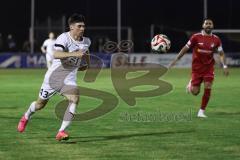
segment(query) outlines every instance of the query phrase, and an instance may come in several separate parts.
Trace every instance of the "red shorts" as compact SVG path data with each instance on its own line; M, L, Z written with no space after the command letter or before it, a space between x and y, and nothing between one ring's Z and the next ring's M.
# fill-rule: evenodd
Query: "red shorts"
M192 73L191 81L191 85L194 86L200 86L203 81L205 82L209 82L212 83L214 79L214 72L210 72L208 73L203 73L205 74L201 73L202 74L196 73Z

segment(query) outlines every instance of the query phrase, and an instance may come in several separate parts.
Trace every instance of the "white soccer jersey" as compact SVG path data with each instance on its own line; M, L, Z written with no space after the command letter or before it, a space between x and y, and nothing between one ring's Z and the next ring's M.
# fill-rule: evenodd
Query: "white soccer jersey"
M46 59L48 62L52 62L54 58L53 57L53 53L55 41L55 39L48 39L46 40L45 40L42 46L45 47L46 47Z
M46 54L48 54L52 55L53 53L54 46L55 42L55 39L49 39L45 40L42 46L45 47L46 47Z
M79 66L81 62L81 59L76 57L68 57L70 58L62 59L54 59L52 64L45 75L44 81L42 85L41 90L39 94L40 98L45 99L49 99L53 94L57 92L61 92L62 88L66 86L77 86L77 71ZM76 41L71 37L69 32L64 32L56 39L54 47L54 50L69 52L80 51L84 53L89 50L89 49L91 42L89 38L85 37L83 37L81 41Z

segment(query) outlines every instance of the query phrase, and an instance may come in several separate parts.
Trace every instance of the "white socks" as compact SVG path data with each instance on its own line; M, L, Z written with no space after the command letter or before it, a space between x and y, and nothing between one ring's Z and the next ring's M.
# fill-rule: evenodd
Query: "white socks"
M62 124L59 130L60 131L64 131L70 124L74 117L75 112L77 104L73 103L72 104L71 102L66 110L65 114L64 115Z
M35 113L36 109L35 106L36 102L34 100L34 103L33 101L25 114L25 117L27 120L30 119L31 115Z
M76 109L77 104L73 103L70 103L67 109L66 108L66 112L65 112L62 124L59 130L60 131L64 131L70 124L74 117L74 116ZM35 104L36 104L35 100L34 102L32 102L25 114L25 117L28 121L35 112L36 110Z

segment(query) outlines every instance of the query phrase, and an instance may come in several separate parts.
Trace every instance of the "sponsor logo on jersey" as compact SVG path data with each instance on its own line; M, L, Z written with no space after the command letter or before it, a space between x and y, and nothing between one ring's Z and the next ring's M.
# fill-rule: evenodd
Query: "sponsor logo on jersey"
M213 52L210 50L198 49L197 48L197 52L201 53L205 53L210 54Z

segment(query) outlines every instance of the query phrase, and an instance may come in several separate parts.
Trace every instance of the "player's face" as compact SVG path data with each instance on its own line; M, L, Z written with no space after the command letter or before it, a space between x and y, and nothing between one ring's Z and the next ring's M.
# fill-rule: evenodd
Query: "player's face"
M85 27L85 23L83 22L77 22L79 23L75 23L70 26L71 30L73 33L75 35L79 37L82 37L84 33Z
M50 32L52 33L49 33L49 37L50 39L54 39L55 36L54 33Z
M213 22L212 20L205 20L202 26L203 30L208 34L210 34L212 31L214 27Z

